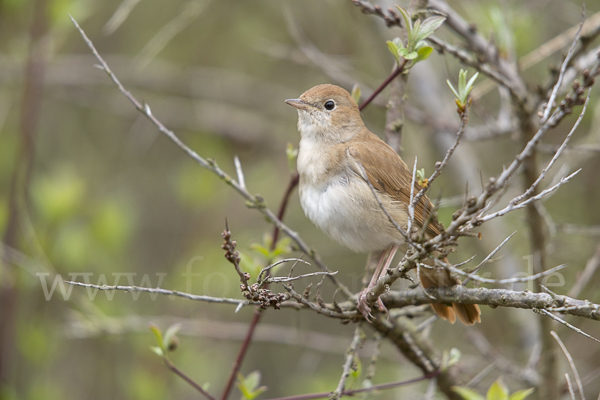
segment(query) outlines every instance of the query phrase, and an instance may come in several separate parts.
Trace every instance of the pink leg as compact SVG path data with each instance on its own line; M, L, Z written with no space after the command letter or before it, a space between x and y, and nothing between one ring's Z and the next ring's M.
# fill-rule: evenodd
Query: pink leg
M367 303L367 295L381 277L384 276L392 261L398 249L398 245L394 245L383 253L379 261L376 269L367 288L362 291L359 295L357 308L368 321L372 316L370 312L370 308ZM380 298L377 299L377 304L380 310L388 312Z

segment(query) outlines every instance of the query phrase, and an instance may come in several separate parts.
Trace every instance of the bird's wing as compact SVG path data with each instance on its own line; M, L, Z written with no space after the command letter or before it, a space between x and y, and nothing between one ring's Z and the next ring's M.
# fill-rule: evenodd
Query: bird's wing
M407 211L410 197L412 174L400 157L392 148L377 138L377 140L370 140L353 144L348 147L347 154L350 159L350 164L359 164L363 167L370 182L377 191L387 194L394 200L406 205ZM415 222L421 227L428 221L426 232L429 237L437 236L443 228L434 215L430 216L433 210L433 205L426 196L422 196L415 208L414 215ZM422 186L415 181L414 196L421 190ZM364 177L359 167L356 172L359 176Z

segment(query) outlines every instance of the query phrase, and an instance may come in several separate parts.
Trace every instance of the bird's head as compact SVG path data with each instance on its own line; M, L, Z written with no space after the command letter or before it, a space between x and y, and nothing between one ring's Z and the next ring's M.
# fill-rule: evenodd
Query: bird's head
M364 127L358 106L347 91L340 87L328 84L316 86L306 91L297 99L284 100L287 104L297 108L299 116L298 128L303 138L325 141L332 144L345 142L349 140Z

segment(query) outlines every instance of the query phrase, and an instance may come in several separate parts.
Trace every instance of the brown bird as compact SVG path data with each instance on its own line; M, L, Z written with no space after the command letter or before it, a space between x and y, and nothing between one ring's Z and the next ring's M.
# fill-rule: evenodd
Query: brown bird
M313 87L296 99L287 99L286 103L298 109L298 126L301 136L297 165L300 178L299 191L302 208L309 219L333 239L357 252L384 251L368 288L359 295L358 307L366 318L371 311L366 302L366 294L388 268L398 248L406 249L404 237L392 223L382 209L377 198L395 222L406 229L409 217L408 210L410 199L412 175L405 163L395 151L365 127L357 105L347 91L337 86L325 84ZM431 304L437 315L453 323L457 317L467 326L480 321L480 310L476 304L436 304ZM429 238L435 237L443 228L434 216L430 216L434 207L424 195L414 209L414 224L421 229L426 222L425 234ZM448 287L461 283L444 268L420 268L418 273L422 287ZM376 198L365 178L365 174L377 194ZM422 186L415 184L414 193L418 193ZM379 301L380 309L384 305Z

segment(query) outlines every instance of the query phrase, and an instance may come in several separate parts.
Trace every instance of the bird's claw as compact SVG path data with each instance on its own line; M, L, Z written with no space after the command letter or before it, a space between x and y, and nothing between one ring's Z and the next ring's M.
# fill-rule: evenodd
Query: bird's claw
M357 309L369 323L373 321L374 317L371 312L371 307L369 306L367 297L370 290L371 289L367 288L360 292L357 302ZM386 313L388 320L389 318L389 314L388 310L385 306L380 298L377 298L376 305L379 310Z

